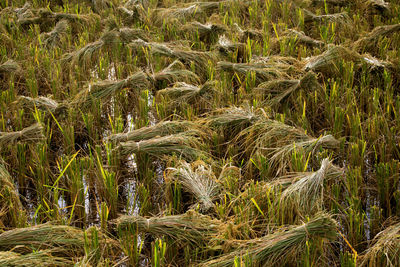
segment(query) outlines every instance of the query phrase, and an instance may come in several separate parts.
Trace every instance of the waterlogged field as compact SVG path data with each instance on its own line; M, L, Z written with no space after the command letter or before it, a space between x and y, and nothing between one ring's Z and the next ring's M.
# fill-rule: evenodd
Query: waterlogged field
M45 0L0 0L0 266L332 266L400 266L400 1L364 0L254 0L250 1L136 0L49 1Z

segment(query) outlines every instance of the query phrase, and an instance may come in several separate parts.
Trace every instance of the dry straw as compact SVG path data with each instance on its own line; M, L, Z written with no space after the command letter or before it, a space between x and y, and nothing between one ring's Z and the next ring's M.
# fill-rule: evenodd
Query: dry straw
M271 106L275 106L280 104L288 98L297 91L302 90L307 93L308 92L322 91L322 86L318 83L317 76L312 72L307 72L301 79L297 80L274 80L266 82L259 84L257 88L254 89L257 93L262 95L267 98L267 105ZM287 103L287 101L284 102Z
M156 90L162 89L162 87L170 86L178 82L183 82L191 84L200 84L200 78L196 74L189 70L187 70L183 63L178 60L175 61L159 72L149 76L150 80L152 81L155 86Z
M209 44L210 43L214 43L218 40L218 36L226 32L228 30L227 29L224 25L220 24L203 24L196 21L187 24L183 26L182 31L185 32L192 34L196 34L200 39Z
M222 132L227 140L230 140L234 138L243 130L248 127L252 125L262 118L262 116L252 109L248 107L231 107L219 109L213 112L201 121L209 127L215 130L218 130Z
M197 86L189 84L182 82L178 82L172 87L161 90L157 92L156 99L158 100L165 99L169 101L169 105L170 109L174 109L184 104L190 104L198 106L196 107L201 107L210 103L214 96L216 92L214 88L216 82L207 82L201 86Z
M44 111L49 111L54 114L56 115L65 112L68 106L66 104L60 103L51 98L47 97L40 96L36 98L33 98L25 96L18 96L18 99L16 100L16 104L33 111L36 109L34 108L40 109Z
M6 168L4 161L0 157L0 213L2 213L0 216L0 228L13 226L11 227L23 226L25 222L25 213L22 205L20 199L12 178Z
M198 132L199 136L205 135L207 133L203 133L199 130L201 126L193 122L187 121L162 121L152 126L144 127L125 133L120 133L111 135L107 138L109 141L122 142L131 141L138 142L143 140L147 140L152 138L175 134L187 131L189 130L194 131L199 128Z
M242 77L247 75L249 73L254 73L257 84L267 81L287 76L284 69L278 67L273 64L257 63L234 63L222 61L217 64L218 69L227 72L240 74Z
M53 29L53 30L47 33L43 33L40 38L45 46L50 48L59 45L61 41L62 36L66 34L68 29L69 25L67 20L60 20L56 25Z
M25 267L34 266L73 266L74 262L70 259L57 256L53 255L54 251L50 249L48 250L41 250L26 254L21 254L10 251L4 251L0 252L0 266L27 266Z
M73 227L61 225L55 225L47 223L35 226L23 228L18 228L3 232L0 236L0 250L9 250L15 248L14 251L19 252L29 252L40 249L53 249L57 248L58 253L67 256L72 256L83 253L84 243L84 235L83 230Z
M388 227L376 235L372 241L372 245L367 250L361 261L360 266L389 266L393 267L396 266L400 266L400 223L397 223Z
M157 158L164 158L165 156L176 155L185 159L192 161L205 156L205 153L199 149L202 145L196 132L192 132L184 132L172 135L169 135L161 137L157 137L137 142L133 141L121 142L117 148L122 155L127 155L141 153L147 154L153 156Z
M324 159L319 170L305 175L282 192L279 202L280 210L282 213L283 218L291 218L295 215L305 218L306 216L310 216L318 212L323 210L324 188L324 181L329 174L334 172L339 175L341 174L335 171L337 170L328 159Z
M12 250L18 253L30 253L42 249L51 249L57 252L57 255L62 255L68 257L84 256L85 240L85 235L83 230L78 228L64 225L57 225L49 223L23 228L18 228L6 231L0 234L0 250ZM118 246L117 242L107 237L100 232L97 238L102 249L109 248L118 250ZM88 235L90 241L92 237L90 232Z
M323 213L319 213L307 222L299 226L288 227L257 239L236 242L238 248L231 252L218 257L214 259L202 263L200 266L217 266L221 267L228 266L233 266L236 257L249 257L253 263L262 266L280 266L300 260L306 248L308 240L327 240L329 243L335 241L337 237L337 223L330 215Z
M71 62L73 66L76 64L83 63L88 66L91 66L91 64L96 55L100 52L102 48L109 48L116 44L127 44L137 39L142 39L146 40L147 36L142 30L136 29L124 28L119 29L113 29L104 33L97 41L90 43L79 49L71 53L65 55L63 59L64 62Z
M125 88L139 90L148 88L149 83L147 77L145 73L141 71L135 73L127 78L122 80L110 81L111 80L96 82L98 83L91 84L84 90L78 93L72 100L71 104L82 105L86 106L91 103L95 100L104 100L118 93ZM137 91L135 94L136 95L140 94Z
M24 142L22 143L31 142L35 142L44 140L46 138L43 133L43 127L41 124L37 123L30 126L19 131L13 132L0 132L0 146L6 146L10 144L13 144L17 142Z
M4 74L2 75L8 74L20 72L21 68L18 63L13 60L7 60L7 61L1 64L0 65L0 74Z
M314 138L304 133L304 130L290 126L278 121L266 119L258 121L251 126L243 130L236 138L234 143L239 145L242 151L254 159L259 155L263 155L266 156L269 163L270 170L276 175L281 175L285 173L290 164L292 154L297 151L301 151L307 155L310 153L313 154L320 148L336 148L339 146L339 142L331 135L322 136L318 138Z
M370 32L366 34L354 43L353 47L358 51L368 51L375 50L377 46L377 42L382 38L386 37L392 34L400 31L400 24L393 24L395 25L391 25L379 26L375 28Z
M179 46L181 45L171 44L150 42L146 42L140 39L132 42L128 45L134 49L140 51L145 48L149 49L152 55L156 55L168 57L174 59L178 59L188 67L192 67L192 63L196 69L196 73L205 81L208 69L209 62L215 62L217 59L216 55L212 52L196 51L191 50L187 47Z
M47 9L32 9L28 2L21 8L16 11L17 15L17 22L21 27L27 28L33 24L38 24L40 25L46 23L56 23L62 20L65 20L72 24L82 23L87 24L91 22L95 19L99 18L93 14L89 15L83 15L63 13L52 12L51 10Z
M355 68L359 68L363 65L367 65L370 71L378 69L381 70L385 68L392 68L392 64L388 62L382 61L367 55L363 56L356 52L345 47L341 46L330 45L326 51L320 55L319 55L306 59L304 69L306 71L311 71L323 73L325 75L335 75L339 74L339 67L343 61L352 62L355 64Z
M246 44L245 43L237 42L233 42L230 40L224 35L223 35L221 36L220 36L216 45L215 46L215 50L219 52L222 56L227 56L231 53L233 53L237 52L238 54L238 58L243 57L246 48Z
M287 38L295 38L295 39L299 44L308 45L306 46L321 48L325 46L325 43L321 41L314 39L308 36L303 32L298 31L293 29L290 29L286 31L284 35Z
M202 162L195 162L191 164L183 161L175 168L167 168L168 173L167 178L178 182L182 185L184 190L191 193L197 201L197 202L194 206L200 205L200 211L206 212L214 207L214 202L218 196L220 191L220 187L216 180L217 180L210 166Z
M138 216L123 216L117 219L116 222L117 226L122 229L132 227L142 233L147 233L156 237L160 237L164 236L172 239L179 244L190 244L195 245L201 248L213 237L217 235L222 225L220 221L211 218L211 217L203 215L193 211L189 211L184 214L159 217L147 217L149 218Z
M319 22L317 23L330 22L334 22L344 24L349 23L350 19L350 18L347 12L338 13L322 15L317 15L307 10L303 9L304 15L304 22L306 23Z
M183 5L178 5L167 8L159 8L154 10L152 14L151 21L156 25L160 26L164 23L170 23L176 21L188 21L191 19L198 19L208 14L213 11L218 9L220 4L227 1L222 1L220 2L200 2L186 3Z

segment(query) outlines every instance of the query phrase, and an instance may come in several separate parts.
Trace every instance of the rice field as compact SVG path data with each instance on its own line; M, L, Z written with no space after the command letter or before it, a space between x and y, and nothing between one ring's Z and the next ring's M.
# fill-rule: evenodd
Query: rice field
M400 0L291 0L203 0L57 0L0 0L0 266L233 266L237 267L276 266L400 266Z

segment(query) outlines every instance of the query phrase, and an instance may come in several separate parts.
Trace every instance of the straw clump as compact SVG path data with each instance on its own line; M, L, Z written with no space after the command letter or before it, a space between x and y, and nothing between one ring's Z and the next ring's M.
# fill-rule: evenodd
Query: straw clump
M159 43L151 42L146 42L140 39L132 42L128 45L136 50L141 50L144 48L150 49L151 54L163 56L179 60L183 63L190 68L193 64L196 69L196 74L200 76L202 80L206 80L207 72L209 61L213 62L216 61L216 56L213 52L193 51L186 47L181 46L172 44Z
M200 107L209 103L216 92L214 88L215 82L207 82L201 86L197 86L189 84L182 82L177 82L174 86L169 88L163 89L157 92L156 99L160 99L162 98L166 99L170 101L171 108L176 108L183 104L194 104Z
M174 62L169 65L161 71L149 76L151 80L155 86L156 90L159 90L166 87L178 82L183 82L191 84L200 84L200 78L196 74L191 71L186 69L183 63L182 64L179 60L175 60Z
M151 20L154 24L160 26L164 23L170 23L176 21L188 21L191 19L198 19L206 15L211 13L219 8L220 2L194 2L192 3L186 3L181 6L178 5L167 8L159 8L154 11L152 15ZM227 1L222 1L223 2Z
M231 140L237 136L241 131L257 122L258 120L262 119L262 116L253 110L248 107L243 108L241 107L231 107L220 109L215 111L204 119L203 123L214 130L222 132L224 136L227 141Z
M18 228L6 231L0 234L0 250L12 250L15 252L23 254L31 253L40 249L52 249L56 255L68 257L78 257L84 255L85 241L85 235L83 230L78 228L64 225L57 225L48 223L38 225L24 228ZM118 250L118 244L100 232L97 237L102 249L109 248ZM91 240L91 232L86 236Z
M379 26L375 28L370 32L366 34L358 40L355 42L353 46L355 50L360 51L373 51L376 49L377 43L380 38L383 38L400 31L400 24L396 24L392 25L389 25Z
M390 5L389 2L386 2L382 0L369 0L365 2L365 7L367 11L367 15L373 17L374 15L378 15L386 17L389 17L391 13Z
M41 41L42 39L44 45L49 48L57 46L61 43L61 40L62 36L66 34L68 29L69 25L67 20L60 20L56 25L53 30L47 33L45 33L41 34Z
M0 266L24 266L28 267L37 265L38 266L72 266L75 264L72 260L65 258L52 255L55 252L52 250L39 250L25 255L9 251L0 251Z
M307 23L316 22L320 23L325 22L333 22L340 23L344 24L349 22L351 20L350 19L347 12L336 13L332 14L321 15L317 15L307 10L303 9L305 17L304 18L304 22Z
M308 36L303 32L298 31L293 29L289 29L285 34L286 37L295 38L298 43L312 47L321 48L325 46L325 43L321 41L314 39Z
M319 55L306 59L304 69L306 71L312 71L317 73L321 73L328 76L338 75L342 62L353 62L355 66L355 70L359 70L363 66L367 66L370 72L375 72L382 73L384 69L393 69L393 64L389 63L391 62L382 61L376 58L366 55L365 56L361 55L355 51L342 46L337 46L331 45L325 52Z
M37 123L18 131L14 132L0 132L0 145L2 146L6 146L10 144L13 144L17 142L27 143L28 142L35 142L44 140L46 138L43 133L43 127L41 124Z
M301 79L297 80L275 80L264 82L257 86L254 90L258 93L263 95L267 97L267 104L270 106L274 106L280 104L287 99L298 90L303 90L306 92L311 92L318 91L322 90L322 86L319 83L316 76L313 72L307 72ZM286 104L289 101L285 101Z
M276 175L283 174L290 165L290 159L293 153L300 150L307 155L310 153L314 154L320 148L336 148L339 146L339 142L331 135L322 136L319 138L313 138L304 133L304 131L277 121L271 120L261 120L241 132L237 137L235 143L239 144L243 152L248 154L253 159L257 157L257 155L265 155L269 161L269 169Z
M303 72L297 68L298 62L294 58L275 56L269 57L253 57L250 63L233 63L224 61L218 62L217 67L220 70L232 73L236 73L245 78L247 74L255 74L255 79L256 85L270 80L288 78L291 76L296 76Z
M400 223L397 223L388 227L376 235L373 240L371 246L362 257L362 260L360 266L400 266Z
M152 126L144 127L125 133L121 133L110 135L108 138L109 141L120 142L132 141L137 142L144 140L147 140L152 138L181 133L189 130L193 131L197 128L201 129L199 125L193 122L187 121L164 121L156 124ZM202 135L200 130L198 135Z
M152 138L147 140L143 140L138 142L133 141L121 142L117 148L120 151L121 155L127 155L139 153L144 153L153 156L157 158L162 158L169 155L176 155L185 159L190 160L195 160L205 155L205 153L198 148L202 146L196 133L191 133L190 131L176 134L159 137Z
M116 221L117 227L122 229L132 227L142 233L147 233L157 237L165 236L170 238L181 244L190 244L202 247L209 242L210 239L216 235L222 226L221 222L191 210L184 214L158 217L149 217L149 218L138 216L121 216Z
M53 12L48 9L32 9L28 1L23 8L16 10L17 18L17 24L24 28L29 28L30 25L35 24L39 24L39 25L52 23L56 23L62 20L66 20L72 24L81 23L85 24L89 23L99 17L92 15L94 14L88 15L82 15L65 13L61 13Z
M0 74L3 75L20 72L21 68L18 63L13 60L7 60L7 61L1 64L0 65Z
M216 182L216 178L211 169L211 166L208 166L203 163L196 163L190 164L186 162L181 162L178 167L174 168L169 168L167 169L169 172L167 177L172 180L177 181L183 186L184 190L191 193L198 202L194 206L200 205L200 211L206 212L215 206L213 202L217 197L220 189L218 183Z
M21 252L31 252L32 250L43 249L53 249L57 247L58 253L68 256L72 256L81 253L84 246L84 235L82 230L74 227L59 225L53 225L48 223L35 226L23 228L19 228L7 231L0 234L0 250L9 250L15 248L14 251Z
M307 240L327 240L329 243L335 241L337 236L337 223L330 215L323 213L318 213L311 220L299 226L294 226L283 229L257 239L237 242L238 248L231 252L218 257L214 259L202 263L200 266L232 266L236 257L240 257L246 255L254 264L258 264L264 266L280 266L295 262L301 257L306 247Z
M185 32L191 33L195 33L200 39L201 40L206 43L209 44L215 43L218 39L219 35L220 35L226 32L227 30L225 26L220 24L203 24L196 21L185 25L184 26L182 30Z
M324 180L332 166L331 162L327 159L324 159L319 170L303 177L283 191L279 201L280 210L281 210L283 218L290 218L296 215L303 217L317 213L323 209L323 204Z
M121 43L125 45L139 38L142 39L147 40L147 35L141 30L137 29L125 28L119 29L113 29L106 32L101 36L99 40L88 44L81 48L71 53L67 54L63 57L64 62L69 62L73 65L83 63L88 66L91 66L91 63L98 53L104 48L110 48L114 45Z
M233 42L230 40L224 35L220 36L216 45L215 46L215 50L219 52L222 56L227 56L231 53L237 53L237 57L238 61L239 61L243 59L246 47L246 44L241 42Z
M6 168L4 161L0 158L0 213L0 228L13 226L14 227L20 227L24 225L26 218L24 210L17 191L12 178Z
M83 90L76 95L72 101L72 104L87 105L91 103L95 100L103 100L109 98L109 97L118 93L124 88L140 90L148 87L148 83L147 76L144 72L140 71L135 73L127 78L122 80L112 81L103 81L89 85L86 90Z
M21 107L29 109L33 111L35 110L35 108L45 111L49 111L54 114L57 115L64 112L68 107L68 105L63 103L59 103L53 99L49 97L40 96L36 98L32 98L27 96L19 96L17 100L16 99L16 104L21 106Z

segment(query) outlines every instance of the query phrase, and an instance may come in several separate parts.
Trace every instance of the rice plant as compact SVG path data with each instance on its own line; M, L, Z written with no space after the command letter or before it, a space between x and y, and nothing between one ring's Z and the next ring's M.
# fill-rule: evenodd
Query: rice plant
M0 194L0 265L97 266L316 266L399 265L396 215L400 214L399 174L400 170L400 98L399 94L400 6L399 1L368 0L246 1L134 0L48 1L0 0Z

